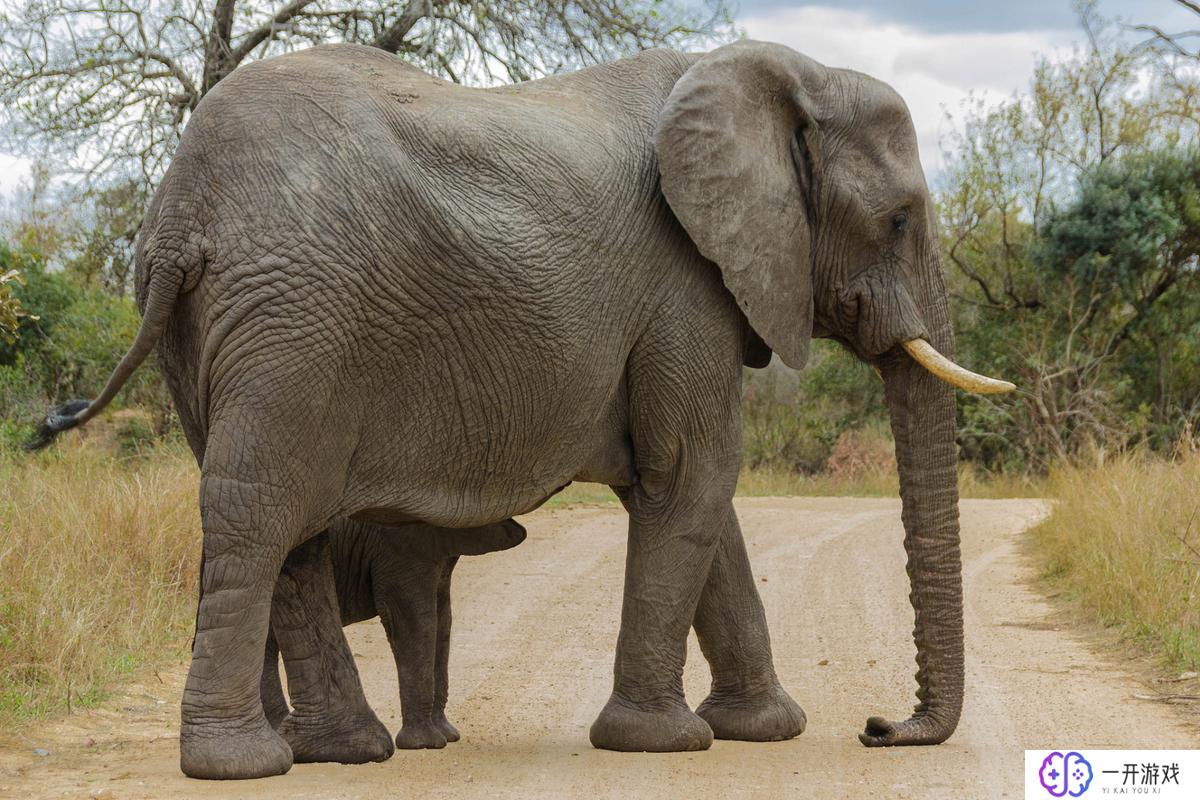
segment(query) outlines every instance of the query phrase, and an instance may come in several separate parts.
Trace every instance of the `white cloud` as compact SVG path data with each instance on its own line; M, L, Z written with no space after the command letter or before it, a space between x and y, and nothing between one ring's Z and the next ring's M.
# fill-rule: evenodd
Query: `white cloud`
M0 199L12 192L17 186L19 182L29 175L29 164L28 160L6 154L0 152Z
M989 102L1000 101L1028 84L1038 54L1059 57L1069 52L1079 33L1073 30L1037 30L996 33L977 32L935 33L891 22L883 22L866 13L819 6L807 6L766 12L738 20L751 38L785 44L829 66L853 68L890 83L907 102L917 131L923 167L930 176L942 168L938 140L946 131L945 113L959 114L964 101L972 94Z

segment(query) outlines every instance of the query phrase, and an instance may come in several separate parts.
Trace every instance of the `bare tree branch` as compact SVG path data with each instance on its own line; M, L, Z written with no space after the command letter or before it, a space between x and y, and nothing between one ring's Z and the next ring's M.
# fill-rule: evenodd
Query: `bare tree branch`
M1192 0L1174 0L1177 4L1189 9L1200 16L1200 3L1195 2Z
M294 0L280 10L271 20L244 34L229 56L228 61L231 70L239 64L257 47L280 31L280 28L302 11L313 4L316 0Z
M119 180L141 174L150 186L161 174L192 111L207 92L240 65L252 60L326 42L351 42L374 45L455 82L476 83L522 80L627 54L647 46L677 46L729 39L734 32L726 0L636 0L348 0L12 0L13 8L0 17L0 143L15 151L58 152L84 182Z
M397 52L412 29L423 17L431 15L434 9L434 3L430 0L410 0L403 13L397 18L395 22L377 36L371 44L376 47L392 53Z
M212 25L205 45L205 62L202 86L203 93L207 93L222 78L228 73L227 63L232 52L230 42L232 33L233 21L236 0L216 0L212 17Z

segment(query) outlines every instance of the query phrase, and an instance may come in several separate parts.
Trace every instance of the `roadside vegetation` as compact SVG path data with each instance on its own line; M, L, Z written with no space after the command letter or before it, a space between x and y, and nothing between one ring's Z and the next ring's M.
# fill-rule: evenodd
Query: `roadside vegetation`
M1090 465L1053 471L1047 485L1056 502L1048 519L1032 531L1033 549L1048 582L1100 623L1115 627L1162 656L1170 667L1184 671L1200 671L1200 442L1185 439L1171 459L1158 458L1141 451L1106 459L1097 454Z
M93 705L112 682L138 668L185 652L196 602L199 548L196 468L193 456L175 436L124 456L102 428L85 439L71 437L56 449L33 456L9 451L0 456L0 730L43 713Z

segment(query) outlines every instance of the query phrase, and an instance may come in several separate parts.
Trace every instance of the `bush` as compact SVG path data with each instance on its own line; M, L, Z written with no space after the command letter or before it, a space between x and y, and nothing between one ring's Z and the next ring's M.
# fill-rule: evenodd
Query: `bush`
M743 383L742 421L743 427L743 466L752 470L760 469L809 475L823 471L840 437L848 431L871 425L880 430L886 423L886 412L883 401L883 384L871 369L831 341L814 340L810 365L798 373L774 362L765 370L747 370Z
M21 319L27 315L20 302L13 292L14 287L24 283L20 270L0 262L0 340L11 343L15 341Z
M897 466L895 455L894 442L889 434L877 427L868 427L860 429L847 431L840 435L826 463L826 470L832 477L853 480L883 473L895 473Z
M27 435L49 405L70 399L95 397L135 337L141 319L133 301L79 285L64 273L50 270L35 254L13 252L0 242L0 270L7 264L21 264L26 284L15 288L14 295L31 316L20 319L17 338L12 342L0 342L0 412L5 420L0 439L10 441ZM156 434L164 434L172 421L169 395L156 364L151 359L135 372L115 401L115 407L138 406L148 409Z

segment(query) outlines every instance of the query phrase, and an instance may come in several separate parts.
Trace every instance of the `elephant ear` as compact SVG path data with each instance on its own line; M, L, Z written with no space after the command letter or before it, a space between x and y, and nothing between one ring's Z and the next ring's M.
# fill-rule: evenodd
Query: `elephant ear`
M703 256L717 264L725 282L756 334L789 365L798 369L806 364L813 325L812 235L808 209L817 126L809 97L828 81L826 68L782 45L743 40L723 47L701 57L676 83L659 117L655 141L663 194L675 215Z

